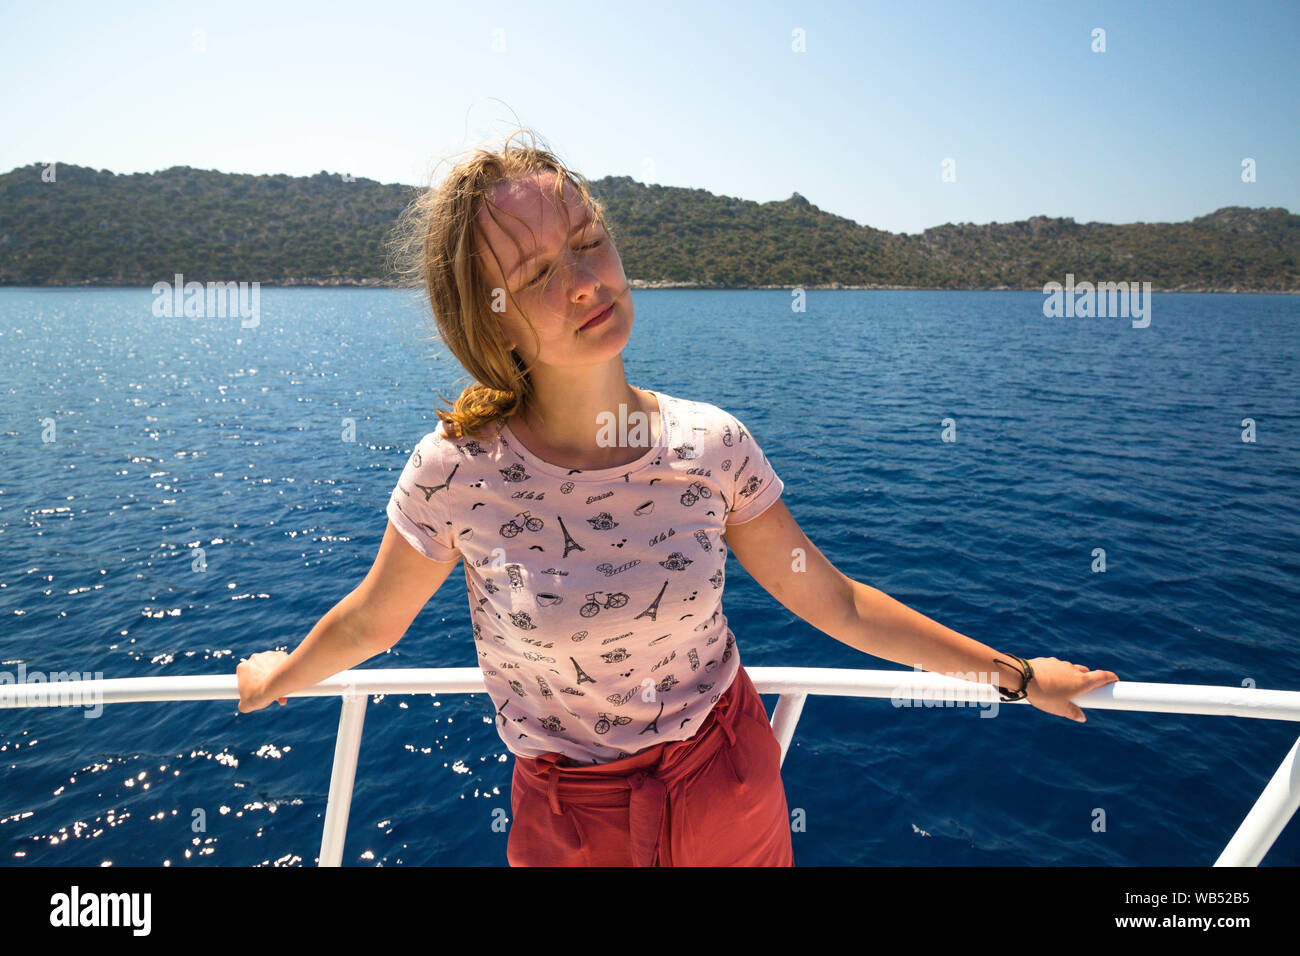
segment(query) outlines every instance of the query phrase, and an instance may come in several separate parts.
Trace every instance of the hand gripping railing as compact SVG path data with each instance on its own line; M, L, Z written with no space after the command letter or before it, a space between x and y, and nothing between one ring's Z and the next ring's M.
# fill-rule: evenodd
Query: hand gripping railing
M347 670L289 697L341 696L342 702L319 860L321 866L340 866L367 700L373 694L487 693L480 668L403 668ZM780 694L771 722L783 762L808 694L884 698L900 701L946 701L1005 706L993 685L974 683L930 672L789 667L746 668L759 694ZM1072 699L1081 708L1209 715L1300 721L1300 692L1231 687L1117 681ZM63 706L192 700L238 700L237 679L233 674L131 678L0 685L0 708ZM1257 866L1300 805L1300 738L1293 745L1214 865L1219 866Z

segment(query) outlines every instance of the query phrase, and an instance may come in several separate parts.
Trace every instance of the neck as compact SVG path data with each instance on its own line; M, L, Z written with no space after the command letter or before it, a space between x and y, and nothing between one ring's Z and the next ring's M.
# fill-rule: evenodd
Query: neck
M534 394L531 402L518 413L512 427L521 420L526 434L550 453L595 459L621 457L619 450L601 443L601 434L607 421L627 421L634 411L648 414L658 410L652 395L637 392L627 383L621 355L616 360L598 367L560 368L535 367L533 371Z

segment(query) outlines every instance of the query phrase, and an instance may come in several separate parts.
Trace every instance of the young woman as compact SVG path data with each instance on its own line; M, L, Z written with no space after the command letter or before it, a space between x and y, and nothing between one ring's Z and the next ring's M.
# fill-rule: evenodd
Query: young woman
M507 858L512 865L793 865L790 825L780 774L780 748L721 609L728 549L776 600L820 630L873 656L993 684L1049 713L1084 721L1072 698L1119 678L1051 657L1026 661L963 636L838 571L805 536L780 498L784 486L745 424L715 405L633 387L626 381L622 353L633 329L633 303L618 251L585 179L544 150L511 138L498 151L477 150L409 207L402 222L443 341L474 380L411 454L387 504L388 525L373 566L361 584L327 613L293 653L259 652L238 665L241 713L264 707L391 647L462 559L474 638L501 739L514 756Z

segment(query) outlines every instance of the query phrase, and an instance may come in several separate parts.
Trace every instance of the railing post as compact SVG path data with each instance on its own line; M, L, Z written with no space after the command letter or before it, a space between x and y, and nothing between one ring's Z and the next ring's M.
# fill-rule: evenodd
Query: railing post
M318 866L340 867L349 814L368 695L349 690L343 693L335 750Z
M783 765L785 757L807 697L807 693L790 693L780 695L772 719L773 731L781 747L781 765Z
M1240 826L1213 866L1257 866L1291 819L1300 803L1300 738L1298 738Z

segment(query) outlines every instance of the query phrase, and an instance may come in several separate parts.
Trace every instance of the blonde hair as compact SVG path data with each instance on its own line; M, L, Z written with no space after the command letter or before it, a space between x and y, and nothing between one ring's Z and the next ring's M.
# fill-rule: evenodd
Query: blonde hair
M564 165L551 150L536 145L538 138L530 129L518 128L496 148L472 147L467 157L454 164L440 184L423 189L401 214L389 243L390 262L403 284L424 289L436 323L437 335L474 381L461 392L450 411L435 410L451 438L476 434L483 425L502 417L508 418L526 406L534 396L530 369L511 347L492 304L493 294L483 263L489 254L503 271L476 218L483 207L499 226L501 209L489 197L497 186L545 173L554 174L553 196L568 218L562 192L566 184L577 192L596 223L607 229L603 205L593 198L586 178ZM518 135L527 134L528 144L515 143ZM504 291L519 309L513 293ZM537 332L525 315L534 336Z

